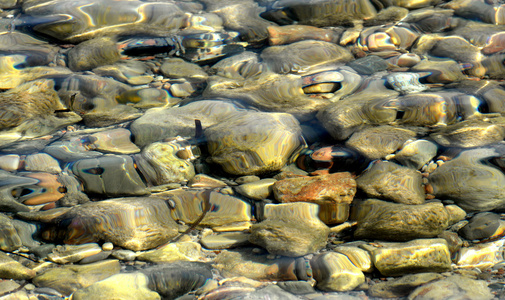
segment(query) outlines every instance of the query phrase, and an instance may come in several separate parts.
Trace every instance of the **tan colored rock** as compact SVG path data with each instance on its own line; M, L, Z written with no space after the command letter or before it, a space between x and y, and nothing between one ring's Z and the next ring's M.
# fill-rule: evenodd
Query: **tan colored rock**
M272 188L275 197L280 203L301 202L299 201L315 203L320 206L320 211L319 216L324 223L331 224L341 223L347 220L348 216L349 205L352 201L356 192L356 182L349 172L342 172L325 175L310 177L297 177L280 180L275 183Z
M137 255L137 259L152 262L159 263L163 262L184 261L196 261L200 259L203 255L201 251L201 247L199 243L189 242L182 242L170 243L165 245L160 248L142 253Z
M421 273L419 274L411 274L395 279L377 283L371 286L369 290L370 295L374 297L387 298L394 298L405 297L409 295L416 287L420 286L432 281L437 280L444 278L442 275L435 273Z
M216 257L213 264L214 268L218 269L223 277L229 277L242 276L256 280L282 281L287 280L297 280L295 273L295 258L285 257L273 259L268 259L266 254L255 254L251 252L251 248L246 248L239 251L224 250Z
M50 287L60 292L65 295L69 295L78 290L79 289L87 287L98 281L102 280L120 272L120 264L118 260L107 260L96 263L83 265L66 265L59 268L52 268L41 274L36 276L33 280L34 284L40 287Z
M435 281L419 287L412 292L408 297L409 300L433 300L456 299L477 299L481 300L494 299L494 296L491 292L486 281L470 279L470 278L459 275L453 275L444 279Z
M330 230L318 217L318 205L310 203L299 202L293 203L266 205L264 215L266 219L259 223L255 224L251 227L251 234L249 238L250 242L263 247L273 254L295 257L313 253L323 248L326 244L328 235Z
M310 262L314 273L314 278L317 282L317 287L325 291L349 291L354 289L361 284L365 282L365 277L362 271L358 268L343 254L332 252L316 255Z
M355 246L348 246L344 244L336 247L332 251L343 254L359 269L364 272L373 272L374 268L369 251L359 248Z
M122 299L134 299L157 300L161 299L160 295L156 292L149 289L148 284L149 283L148 276L138 272L133 273L127 273L117 274L101 281L95 283L85 288L76 291L72 296L71 300L79 300L94 299L99 300Z
M205 129L205 135L209 153L213 162L219 164L227 173L235 175L255 175L279 170L286 164L293 153L300 145L301 129L297 120L291 114L280 113L252 112L238 113L216 124Z
M381 247L374 249L371 253L373 262L376 268L385 276L397 276L411 273L434 272L443 272L451 270L451 258L447 243L444 239L419 239L404 243L380 243Z
M444 207L441 203L434 202L418 205L411 205L394 203L373 199L369 199L357 204L353 209L351 213L351 219L357 221L357 226L354 235L357 239L374 239L390 241L407 241L418 238L428 238L435 237L449 226L449 215Z
M202 238L200 242L205 248L210 249L226 249L250 244L249 239L250 234L242 232L225 232L215 235L209 235Z
M36 274L35 271L22 265L22 264L15 260L5 253L0 251L0 278L4 279L25 280L33 278Z
M178 225L170 216L170 210L165 201L155 197L133 197L131 198L118 198L88 203L74 207L60 218L73 220L67 228L58 228L64 232L60 236L69 244L79 244L91 242L106 241L111 242L115 245L135 251L151 249L163 244L178 234Z
M260 200L268 198L272 191L272 187L277 180L271 178L267 178L253 182L245 183L234 188L238 193L251 199Z
M357 186L362 190L370 197L391 200L398 203L409 204L423 204L425 201L425 193L421 174L415 170L391 162L383 161L377 161L356 179Z

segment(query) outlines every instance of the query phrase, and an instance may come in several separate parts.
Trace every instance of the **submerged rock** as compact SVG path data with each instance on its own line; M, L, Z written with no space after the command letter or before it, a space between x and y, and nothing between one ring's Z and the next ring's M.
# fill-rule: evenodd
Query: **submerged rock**
M443 272L451 270L451 257L445 239L419 239L404 243L380 243L381 247L374 249L371 253L373 262L378 271L385 276L397 276L412 273L435 272Z
M298 122L292 115L280 113L246 112L231 117L206 129L205 133L209 153L213 162L217 163L228 173L236 175L253 175L280 170L289 160L291 156L301 144L301 130Z
M316 204L298 202L298 203L275 204L267 205L264 212L265 220L252 226L249 241L266 248L269 253L295 257L313 253L321 249L326 245L326 241L329 233L329 228L317 217L318 207Z
M66 244L80 244L90 242L108 241L118 246L136 251L151 249L163 244L178 234L177 224L170 216L170 210L163 200L156 198L118 198L95 202L91 202L73 208L62 216L58 217L60 228L54 228L55 232L46 232L46 237L61 238Z
M406 241L418 238L428 238L435 237L449 226L449 213L441 203L429 203L417 205L398 204L374 199L368 199L356 205L351 212L351 219L357 221L357 228L353 235L357 238L379 239L390 241Z

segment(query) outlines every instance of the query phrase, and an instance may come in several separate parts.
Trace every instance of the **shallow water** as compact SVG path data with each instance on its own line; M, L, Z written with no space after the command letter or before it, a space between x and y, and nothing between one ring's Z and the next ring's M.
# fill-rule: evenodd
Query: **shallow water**
M302 299L336 299L340 296L383 299L378 284L418 273L462 274L461 285L482 284L482 298L503 297L502 273L505 196L505 118L505 3L486 0L377 0L238 0L234 1L48 0L0 1L0 174L0 249L25 266L16 275L0 273L2 278L15 280L17 285L3 287L5 295L16 294L19 299L61 299L74 293L73 298L128 297L129 289L116 282L138 282L135 298L172 299L186 294L187 299L264 299L271 297ZM74 265L103 268L104 272L79 270L87 279L77 283L65 273L50 275L59 265L72 269ZM477 297L469 291L454 290L452 296ZM410 297L419 300L424 292L418 289ZM409 294L390 288L397 298ZM66 249L61 245L85 245Z

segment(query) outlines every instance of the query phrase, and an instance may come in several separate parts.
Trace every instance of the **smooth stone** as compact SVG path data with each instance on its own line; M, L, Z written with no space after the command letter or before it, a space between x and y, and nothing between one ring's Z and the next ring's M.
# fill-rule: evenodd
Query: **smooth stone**
M3 214L0 214L0 226L2 229L0 232L0 250L5 251L12 251L16 250L23 245L20 237L15 227L14 228L13 220Z
M397 203L410 204L423 204L425 201L425 193L421 174L413 169L401 166L392 162L384 161L377 161L357 178L356 181L358 188L362 190L370 197L391 200Z
M34 224L22 221L17 219L11 220L12 224L16 230L23 246L27 248L31 251L32 249L37 247L41 245L40 241L34 240L37 238L37 234L39 230L39 226Z
M30 171L34 171L45 172L54 174L58 174L62 171L60 165L58 161L48 154L44 153L39 153L35 154L28 155L25 159L25 170Z
M462 299L481 299L479 300L493 299L494 297L487 285L487 282L480 280L476 280L460 275L453 275L444 279L438 280L419 287L412 292L408 297L409 300L425 300Z
M470 247L463 247L458 251L456 259L456 268L469 269L479 269L482 271L491 268L498 263L504 260L504 256L503 253L505 240L501 239L496 241L487 243L477 244Z
M172 183L177 183L189 180L195 175L194 165L187 159L183 159L178 156L179 151L183 148L177 141L172 141L170 142L155 142L143 148L141 157L148 163L143 163L144 160L136 159L138 165L141 170L150 170L143 173L154 185L160 185Z
M395 279L377 283L371 286L369 290L370 296L384 298L393 298L406 297L411 293L413 289L430 282L444 278L445 277L437 273L421 273L419 274L411 274L400 277Z
M357 226L353 236L358 239L377 239L389 241L406 241L418 238L430 238L438 235L449 226L449 215L447 211L441 203L428 203L417 205L398 204L374 199L369 199L357 204L352 210L350 219L357 221Z
M475 215L468 221L470 222L457 232L462 236L468 240L479 240L487 238L492 236L496 231L500 225L500 215L495 213L489 212L483 212Z
M114 249L114 245L110 242L106 242L102 244L102 250L105 251L112 251Z
M275 204L266 205L264 215L266 219L259 223L255 224L251 227L251 234L248 240L252 243L264 247L269 253L293 257L301 256L319 251L326 246L327 239L330 229L319 219L318 214L319 209L318 205L310 203L298 202L297 203Z
M261 178L255 175L247 175L245 176L241 176L236 179L235 180L236 183L239 184L239 185L253 182L261 180L259 179Z
M94 243L88 243L90 244L76 245L60 245L53 249L52 253L48 254L47 258L51 261L55 263L63 264L70 263L74 263L79 261L83 259L97 254L103 251L98 244Z
M119 273L121 267L118 260L106 260L97 263L82 265L66 265L59 268L52 268L37 276L33 280L34 284L39 287L50 287L55 289L65 295L70 295L79 289L87 287L99 281Z
M167 199L168 203L171 207L170 212L174 220L184 222L184 224L193 224L205 213L204 217L197 225L204 227L209 227L213 228L245 222L250 222L252 219L252 209L250 204L236 197L205 189L177 189L158 194L157 196Z
M403 243L380 243L381 247L374 249L371 253L373 263L377 270L384 276L398 276L412 273L435 272L443 272L451 270L451 256L448 248L447 243L444 239L418 239Z
M170 243L162 246L154 250L147 251L142 253L138 253L136 257L139 260L157 263L162 263L178 261L197 261L201 259L204 254L202 253L200 244L193 242L187 241L189 242L180 242Z
M381 125L383 126L365 128L354 133L346 142L346 146L353 148L371 159L379 159L384 158L388 155L393 153L400 149L407 140L415 138L416 134L414 131L402 128L390 126L391 125Z
M140 150L131 140L131 132L124 128L116 128L113 129L97 132L89 135L88 137L92 142L92 147L96 150L104 153L127 154L132 154L140 152Z
M201 245L208 249L226 249L243 246L250 245L249 240L250 233L238 232L225 232L220 234L204 236L200 241Z
M343 245L335 247L333 251L344 255L358 268L363 272L372 272L374 269L370 254L369 252L356 246L349 245L343 244Z
M178 58L170 58L164 60L160 68L161 73L166 77L173 78L184 78L188 79L192 81L207 81L208 75L201 67L194 63L187 62L182 59Z
M0 251L0 278L5 279L23 280L27 280L35 277L36 273L35 271L31 269L26 267L19 262L15 260L5 253Z
M67 228L61 228L59 237L69 244L79 244L91 242L111 242L117 246L135 251L151 249L165 243L178 234L178 225L170 216L170 210L165 201L152 197L148 198L138 197L134 198L118 198L88 203L75 207L58 218L69 221Z
M86 257L79 261L79 264L88 264L97 262L102 261L106 259L111 255L112 251L103 251L96 254Z
M394 153L394 159L404 166L418 170L436 156L438 149L438 145L428 140L420 139L411 142L407 142L395 155Z
M300 201L314 203L320 205L319 217L325 224L333 224L345 222L349 215L349 205L352 201L356 192L356 182L351 174L346 172L309 177L307 176L290 178L277 181L272 188L275 199L282 203L298 202Z
M313 293L315 292L315 290L309 282L305 281L281 281L276 284L283 289L293 294L297 295L301 295Z
M72 296L72 300L79 300L94 299L98 300L121 299L134 299L157 300L161 299L160 295L149 288L149 281L148 276L139 272L133 273L123 273L114 275L93 284L85 288L80 289L74 292Z
M288 44L299 41L308 39L315 40L319 40L328 42L337 43L342 32L339 28L333 28L329 29L297 24L298 25L271 26L267 27L268 32L269 36L268 40L270 45L279 45Z
M206 128L204 132L207 142L207 146L212 162L219 164L227 173L235 175L256 175L279 170L288 163L291 156L300 145L301 129L298 122L292 115L284 113L249 112L235 114L227 119Z
M112 252L112 256L120 260L125 261L132 261L136 259L137 255L134 251L130 250L122 249L118 249L120 250L115 250Z
M121 57L115 41L109 37L99 37L78 44L68 52L68 67L73 71L83 71L92 69L99 66L111 64L119 60Z
M505 119L502 117L498 117L482 120L468 117L468 119L442 128L430 135L433 140L442 146L447 147L472 148L490 145L503 141L505 137ZM486 116L478 111L474 112L471 111L472 114L484 116Z
M15 154L7 154L9 155L4 155L0 156L0 169L11 172L14 171L18 170L20 167L20 162L21 160L19 155Z
M198 262L192 262L182 261L180 262L164 263L144 268L140 272L146 275L149 280L148 287L153 290L159 293L163 299L174 299L187 293L195 290L201 287L209 280L213 278L210 266L204 263Z
M463 209L456 205L446 205L445 207L446 209L449 214L449 223L452 224L456 224L456 223L465 219L467 214Z
M359 73L365 75L371 75L377 72L383 71L388 68L388 62L382 58L376 55L369 55L362 58L357 59L346 64L352 68Z
M187 186L194 188L213 188L224 187L228 185L223 181L217 179L204 174L198 174L191 178L188 182Z
M297 276L295 274L295 259L288 257L269 259L267 254L256 254L252 253L251 248L244 248L239 251L223 250L214 260L213 267L219 270L222 276L227 277L244 276L244 277L256 280L283 281L288 280L297 280Z
M234 188L236 192L246 197L257 200L260 200L268 198L272 191L272 187L277 180L272 178L265 178L267 179L262 179L258 181L251 182L242 184Z
M345 255L338 253L331 252L329 253L320 254L312 258L310 262L318 288L325 291L349 291L354 289L365 282L365 277L362 271L355 266Z
M183 106L171 108L153 108L146 111L144 115L133 122L130 128L135 139L135 144L142 148L154 142L164 139L178 136L187 137L195 135L195 119L200 120L202 124L205 128L222 121L242 110L238 106L231 102L223 101L204 100L189 103Z
M462 152L455 158L446 162L437 168L429 175L428 179L429 183L433 189L433 194L439 199L450 199L466 211L490 211L498 208L505 207L505 176L502 171L494 166L483 163L488 159L502 156L498 152L490 148L475 148L477 149L467 150Z

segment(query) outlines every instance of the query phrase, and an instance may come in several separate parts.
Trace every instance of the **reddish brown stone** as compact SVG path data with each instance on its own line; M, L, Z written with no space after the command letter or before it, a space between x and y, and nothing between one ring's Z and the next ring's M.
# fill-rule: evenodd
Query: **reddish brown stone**
M352 175L347 172L343 172L324 175L292 178L276 181L273 186L273 192L276 199L281 203L300 202L309 202L319 204L320 208L319 216L322 221L327 224L335 224L343 222L347 220L349 211L349 205L352 201L356 192L356 183Z
M320 203L329 201L337 203L343 203L350 204L352 201L356 192L356 183L350 172L342 172L319 176L291 178L275 182L273 186L273 192L277 200L282 203L297 202L301 201L306 202Z

